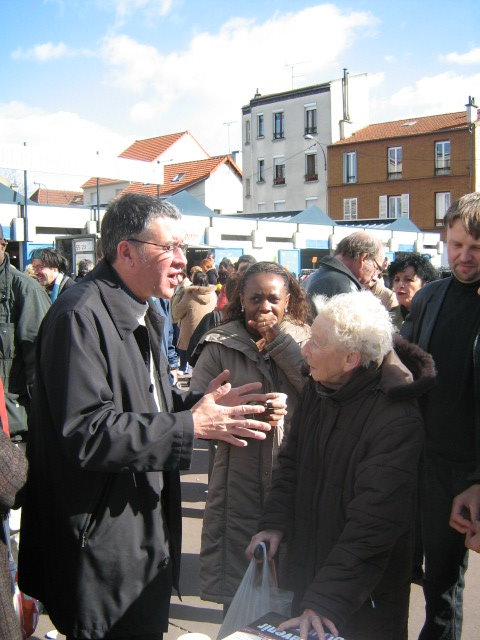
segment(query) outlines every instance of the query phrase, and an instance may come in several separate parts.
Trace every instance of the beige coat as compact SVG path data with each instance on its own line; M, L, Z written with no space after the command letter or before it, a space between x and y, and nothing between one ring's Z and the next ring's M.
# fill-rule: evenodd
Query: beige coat
M229 369L231 373L230 382L235 386L255 381L262 381L262 392L280 391L288 395L288 412L284 427L278 427L272 430L264 441L249 441L248 447L240 448L219 441L211 476L203 524L200 560L200 577L201 595L203 599L224 603L230 602L248 565L244 551L256 529L261 515L266 494L270 487L272 468L281 442L289 426L291 416L306 379L301 372L302 358L299 347L309 338L310 330L308 326L297 326L285 321L281 325L281 333L266 349L266 353L259 352L251 336L241 321L234 321L211 330L202 340L204 346L193 372L190 389L203 392L212 378L225 369Z
M203 317L208 313L214 310L217 302L217 298L214 284L207 287L191 285L186 289L181 299L176 305L175 316L180 325L180 331L177 345L178 349L186 350L193 332Z

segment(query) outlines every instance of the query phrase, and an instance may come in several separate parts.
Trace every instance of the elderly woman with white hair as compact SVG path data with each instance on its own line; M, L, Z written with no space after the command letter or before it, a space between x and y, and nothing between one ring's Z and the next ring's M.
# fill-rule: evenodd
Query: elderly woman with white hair
M328 631L352 640L407 640L407 630L413 526L418 464L423 442L423 423L416 399L432 386L435 374L432 357L395 335L388 312L369 291L340 295L320 301L310 339L302 349L311 377L294 414L290 433L280 452L271 490L259 526L260 532L253 537L246 553L250 558L258 542L269 541L269 558L274 557L282 539L287 543L288 570L285 587L294 591L293 618L282 624L281 629L299 627L301 639L313 627L321 640Z

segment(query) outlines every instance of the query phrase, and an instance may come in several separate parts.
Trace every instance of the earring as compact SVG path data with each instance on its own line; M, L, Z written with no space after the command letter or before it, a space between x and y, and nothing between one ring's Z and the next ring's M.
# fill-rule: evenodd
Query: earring
M285 313L288 313L288 306L286 306L285 309Z
M244 313L244 307L245 306L241 305L241 312Z

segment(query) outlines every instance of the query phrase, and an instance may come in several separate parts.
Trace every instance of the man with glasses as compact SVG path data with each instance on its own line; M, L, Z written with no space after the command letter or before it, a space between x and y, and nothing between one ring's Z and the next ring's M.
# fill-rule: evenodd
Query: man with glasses
M213 382L204 396L178 392L169 385L167 363L161 348L162 318L149 303L151 297L170 299L186 263L180 214L175 207L159 199L130 193L112 202L103 218L101 232L104 258L89 276L59 297L42 327L37 354L37 382L33 398L28 453L30 463L20 545L20 583L23 591L42 600L56 628L69 638L160 640L168 625L169 603L172 585L178 590L181 530L179 469L189 469L194 438L225 440L233 445L246 446L245 438L263 439L270 425L241 417L252 411L248 401L261 401L260 413L271 394L254 394L260 385L255 383L231 391L226 370Z
M4 385L10 432L12 440L18 443L25 442L27 437L27 419L34 377L35 343L41 322L50 306L50 300L45 292L35 279L19 271L10 264L9 256L6 252L7 244L0 225L0 329L1 333L0 348L0 376Z
M319 261L318 269L307 278L302 284L311 303L313 315L317 315L315 300L317 296L331 297L338 294L372 288L380 277L385 265L385 251L382 242L374 236L366 232L362 231L353 233L339 242L334 256L326 256Z

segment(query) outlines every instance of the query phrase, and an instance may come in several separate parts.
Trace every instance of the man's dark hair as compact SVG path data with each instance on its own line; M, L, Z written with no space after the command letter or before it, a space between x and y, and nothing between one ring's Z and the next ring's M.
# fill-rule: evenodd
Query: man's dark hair
M78 262L78 275L82 277L84 277L89 271L93 269L94 265L93 261L89 259L83 259Z
M252 265L257 262L254 256L247 254L243 254L245 255L240 256L235 264L235 270L239 271L238 270L240 264L245 263L249 263L247 264Z
M195 272L193 278L192 284L196 286L207 287L209 286L209 282L207 274L204 272Z
M240 298L244 291L247 283L253 276L260 274L270 274L274 276L278 276L283 279L290 297L288 304L288 310L286 317L295 324L311 324L310 308L307 302L305 292L300 286L296 279L282 266L273 262L262 261L256 263L249 267L241 277L236 276L238 284L234 291L232 299L228 298L228 303L224 310L222 324L234 320L244 320L244 315L242 309Z
M338 243L335 254L349 258L356 259L365 254L367 254L367 258L371 259L375 259L379 253L382 245L380 240L364 232L355 232L344 238Z
M467 233L477 240L480 236L480 192L472 192L463 196L452 204L447 211L444 220L444 224L446 228L452 227L456 220L460 220Z
M230 259L225 257L226 258L223 258L219 264L219 267L223 266L224 267L228 269L233 269L234 267Z
M43 249L37 249L33 251L30 256L30 260L37 259L41 260L43 266L51 268L57 268L59 272L68 273L69 265L67 258L60 253L57 249L51 248L45 248Z
M110 264L115 261L117 253L117 247L120 241L135 238L140 234L145 231L151 222L158 217L176 219L180 219L181 215L177 208L163 199L156 198L142 194L130 193L119 198L110 204L103 218L101 226L101 233L103 256Z
M432 281L438 279L438 272L431 263L430 259L418 253L409 253L398 258L389 265L388 272L391 285L396 274L405 271L405 268L412 267L415 273L424 284Z

